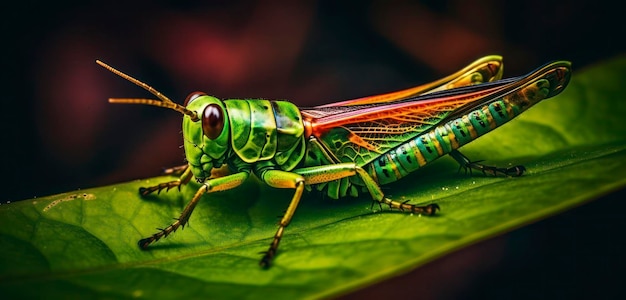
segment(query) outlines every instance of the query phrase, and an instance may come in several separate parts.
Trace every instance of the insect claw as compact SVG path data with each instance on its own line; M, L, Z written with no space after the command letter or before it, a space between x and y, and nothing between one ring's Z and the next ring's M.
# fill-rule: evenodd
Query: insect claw
M145 196L150 193L147 188L143 187L140 187L139 190L140 195Z
M516 177L523 175L523 174L526 170L526 169L523 165L519 165L506 169L504 172L505 174L509 176Z
M438 204L434 203L427 205L425 210L427 215L434 215L440 208Z
M268 269L270 266L270 264L269 259L268 259L264 257L264 259L263 257L259 263L260 267L264 269Z
M153 240L152 238L145 238L138 241L138 245L142 250L146 250L149 244L150 244L154 241Z
M264 254L263 258L260 260L259 264L261 268L266 269L270 267L272 258L275 256L276 252L272 247L271 249L265 252L260 252Z

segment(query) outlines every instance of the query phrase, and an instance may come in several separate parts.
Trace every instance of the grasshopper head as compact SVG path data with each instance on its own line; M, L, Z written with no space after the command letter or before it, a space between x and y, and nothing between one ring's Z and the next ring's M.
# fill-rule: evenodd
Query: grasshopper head
M110 103L135 104L142 104L170 108L183 114L183 134L186 157L192 172L198 181L203 181L210 176L213 167L220 167L224 161L228 148L229 134L229 125L227 112L222 101L218 99L199 92L190 94L183 105L176 104L167 97L148 85L98 60L98 64L117 75L143 88L156 96L160 100L152 99L139 99L135 98L109 99Z
M199 181L202 181L210 176L212 167L220 167L224 160L226 152L229 148L229 128L228 115L223 102L216 98L212 97L200 92L194 92L189 95L185 102L185 107L189 110L195 112L199 119L195 120L189 116L185 115L183 119L183 133L185 154L194 175Z

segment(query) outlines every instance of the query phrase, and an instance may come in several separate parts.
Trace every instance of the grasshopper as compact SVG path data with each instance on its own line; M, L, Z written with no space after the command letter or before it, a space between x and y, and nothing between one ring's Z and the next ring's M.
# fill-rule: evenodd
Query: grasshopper
M398 180L448 153L466 170L477 170L491 175L520 176L526 169L522 166L503 168L487 165L471 160L459 152L459 148L509 121L542 100L555 96L565 89L571 76L571 63L566 61L557 61L546 64L523 76L502 79L502 57L493 55L481 58L455 73L436 81L401 91L301 109L289 101L258 99L231 99L223 100L198 92L191 93L181 106L150 86L100 61L96 61L99 65L148 91L159 99L110 98L109 103L152 105L171 109L183 114L182 130L187 165L179 169L181 176L175 180L140 189L141 196L184 185L194 178L200 185L194 196L174 222L150 236L139 240L138 244L143 249L186 224L199 201L206 194L236 188L253 174L271 187L292 189L294 194L269 247L260 260L261 267L268 268L275 257L285 230L295 213L304 191L315 188L334 199L349 196L358 196L361 190L367 191L375 203L414 214L433 215L441 208L435 203L420 205L388 199L379 186ZM226 174L211 177L212 169L229 168Z

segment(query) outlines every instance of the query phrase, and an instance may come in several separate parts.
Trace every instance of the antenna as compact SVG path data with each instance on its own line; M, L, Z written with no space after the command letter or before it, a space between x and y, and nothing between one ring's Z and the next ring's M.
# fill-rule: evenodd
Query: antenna
M123 78L148 91L161 100L137 98L110 98L109 103L128 104L141 104L169 108L177 111L190 117L193 122L200 120L195 112L190 110L185 107L174 102L158 91L145 83L126 74L118 70L99 60L96 60L96 63L111 72Z

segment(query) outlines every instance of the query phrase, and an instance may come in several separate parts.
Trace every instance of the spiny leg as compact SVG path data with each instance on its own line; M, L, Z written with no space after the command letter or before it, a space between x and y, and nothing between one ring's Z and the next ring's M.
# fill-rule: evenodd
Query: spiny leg
M355 169L357 173L363 181L366 187L372 196L374 200L381 204L387 205L392 209L396 209L416 214L427 215L434 215L441 208L436 203L432 203L427 205L421 206L413 204L408 203L409 200L402 202L396 201L385 197L381 190L379 186L373 179L365 170L360 167L355 165Z
M471 175L472 169L480 171L484 174L487 174L495 176L501 175L515 177L521 176L526 170L523 165L519 165L508 168L503 168L481 164L480 161L472 161L467 157L461 153L457 150L453 150L448 154L452 157L460 164L460 170L462 167L467 173L468 169Z
M208 185L202 185L200 189L196 193L192 199L187 205L184 209L180 216L174 222L168 226L164 228L157 228L158 232L149 237L139 240L138 243L139 247L145 250L151 244L157 241L163 237L166 237L173 232L177 230L180 226L184 227L188 220L190 216L202 195L208 191Z
M166 174L183 171L181 175L177 180L161 183L153 186L147 187L142 187L138 190L142 196L145 196L156 191L159 194L161 190L166 189L166 191L174 187L178 187L179 191L181 186L187 184L190 180L192 176L191 167L190 169L187 164L186 166L177 167L165 170Z
M430 204L425 206L421 206L395 201L385 198L381 190L378 185L365 170L353 163L342 163L329 165L312 167L297 169L290 172L275 170L267 170L262 173L260 177L264 182L271 186L279 188L295 188L295 193L284 216L279 223L279 227L273 239L269 249L264 255L259 264L265 268L269 267L272 260L276 254L285 229L289 224L299 203L306 184L311 185L337 180L351 176L358 175L364 182L374 200L387 205L392 208L419 214L432 215L440 208L437 204Z
M262 268L267 268L269 267L274 256L275 256L285 229L291 221L303 193L305 185L305 180L302 176L297 174L279 170L265 170L260 177L264 182L273 187L280 188L292 188L296 190L287 209L280 221L278 229L274 236L269 248L264 254L259 264Z
M145 196L156 191L158 193L165 188L167 192L174 187L178 187L179 191L180 191L181 186L186 184L189 182L193 175L188 165L183 165L165 169L163 173L166 175L181 173L181 176L177 180L161 183L160 184L148 187L141 187L139 191L142 196ZM226 176L232 174L225 164L222 168L215 168L211 170L211 175L209 179L217 178Z
M163 237L166 237L180 227L184 227L201 197L206 193L228 190L240 185L242 183L249 177L249 172L240 172L228 176L207 180L198 190L192 199L183 210L180 216L171 224L165 228L161 229L156 233L149 237L139 240L138 244L140 248L145 249L151 244L157 241Z
M376 181L362 168L353 163L343 163L316 167L305 168L294 170L294 172L302 175L305 177L307 185L316 184L336 180L347 177L356 175L360 177L371 195L374 201L378 203L388 205L390 208L417 214L434 215L439 208L438 204L430 204L423 206L408 203L408 201L400 202L386 198Z

